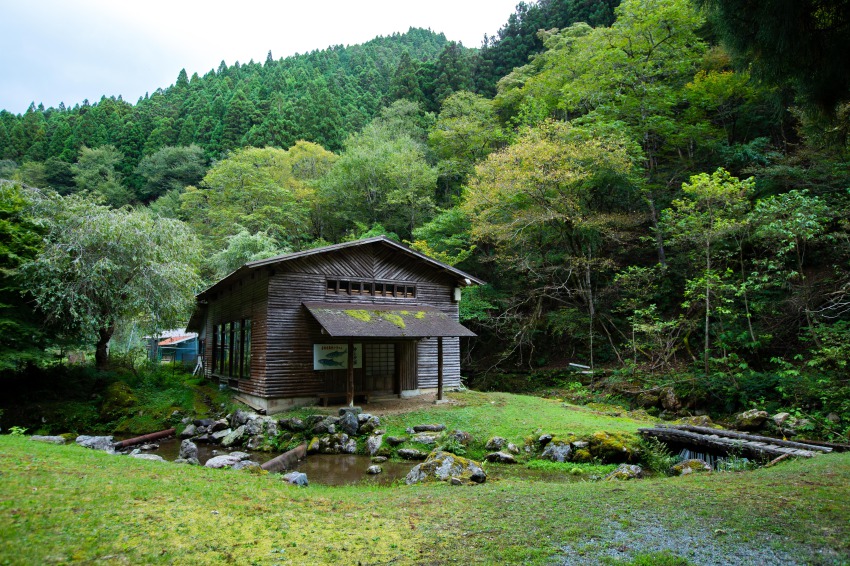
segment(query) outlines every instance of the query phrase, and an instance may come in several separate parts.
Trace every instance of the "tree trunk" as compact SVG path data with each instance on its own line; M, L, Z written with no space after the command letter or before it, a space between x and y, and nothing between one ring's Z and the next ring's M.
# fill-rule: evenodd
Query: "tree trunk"
M97 370L105 371L109 369L108 344L115 329L114 323L111 323L103 327L98 332L98 337L96 345L95 360L95 365Z
M650 217L654 233L659 264L663 267L667 267L663 239L658 221L658 218L654 200L654 199L650 194L646 194L646 199L650 212Z

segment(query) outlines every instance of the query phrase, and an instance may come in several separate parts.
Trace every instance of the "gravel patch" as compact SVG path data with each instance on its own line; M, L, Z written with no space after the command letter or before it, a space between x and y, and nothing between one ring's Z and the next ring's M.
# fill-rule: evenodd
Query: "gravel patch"
M619 523L610 520L586 540L561 546L563 553L552 563L561 566L581 566L632 560L638 555L667 552L696 564L707 566L762 566L769 564L797 565L806 560L797 553L793 555L771 547L771 541L780 541L781 537L764 534L744 540L737 534L720 529L708 528L696 521L683 528L664 526L665 519L638 516L629 517L629 527L624 527ZM606 533L600 536L598 532Z

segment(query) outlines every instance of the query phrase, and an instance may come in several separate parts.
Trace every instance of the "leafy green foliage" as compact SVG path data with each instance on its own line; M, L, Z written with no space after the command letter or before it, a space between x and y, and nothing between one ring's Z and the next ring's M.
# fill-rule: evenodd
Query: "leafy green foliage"
M434 208L433 197L438 172L426 162L424 144L409 134L411 124L415 124L418 109L407 107L402 114L394 112L403 101L398 101L362 131L348 140L345 149L321 183L320 201L327 209L334 223L332 233L339 237L344 227L362 219L366 225L378 223L403 236L409 236L415 227L431 217Z
M760 78L778 85L791 84L805 103L821 111L833 112L838 104L850 100L850 74L846 66L837 62L850 50L850 21L844 0L790 2L779 0L765 2L725 0L701 0L697 3L704 8L721 39L739 58L740 64L750 66Z
M153 154L144 158L136 168L135 173L144 179L144 184L139 191L140 198L146 201L153 200L173 189L179 191L189 185L195 185L201 180L205 171L202 149L197 144L185 147L163 147Z
M0 181L0 371L19 369L29 364L37 363L45 359L44 348L48 345L50 336L43 328L38 313L34 311L30 302L32 296L25 293L23 279L20 272L21 265L33 260L41 250L43 229L27 214L30 202L27 189L16 183Z
M96 343L98 368L107 364L106 347L117 321L122 318L136 320L151 331L171 327L184 319L193 301L193 294L199 283L197 270L200 254L196 237L179 221L155 217L145 210L110 209L81 196L62 197L46 195L36 205L41 212L45 233L45 245L36 257L21 267L26 288L47 321L66 331Z
M669 475L670 468L679 461L679 458L672 453L666 444L653 437L642 437L640 444L640 461L645 467L655 473L662 475Z

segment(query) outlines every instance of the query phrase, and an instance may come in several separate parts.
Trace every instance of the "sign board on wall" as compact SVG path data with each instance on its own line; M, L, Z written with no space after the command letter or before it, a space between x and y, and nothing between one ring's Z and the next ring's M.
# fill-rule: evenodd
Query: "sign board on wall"
M339 370L348 368L348 344L314 344L314 370ZM354 344L354 369L362 369L362 344Z

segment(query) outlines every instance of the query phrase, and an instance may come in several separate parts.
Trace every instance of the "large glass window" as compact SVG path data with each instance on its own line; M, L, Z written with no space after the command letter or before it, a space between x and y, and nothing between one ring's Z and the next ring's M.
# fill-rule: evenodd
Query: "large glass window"
M212 373L216 373L219 366L218 362L219 348L219 340L218 333L219 329L218 325L214 325L212 333L212 365L211 369Z
M242 339L242 368L241 377L246 379L250 377L251 355L251 319L244 319L242 322L243 326Z
M238 321L233 321L213 326L213 343L212 372L218 375L229 377L246 378L250 377L251 349L251 319L243 319Z
M222 347L221 368L220 371L223 375L230 375L231 345L230 324L226 323L221 325Z

